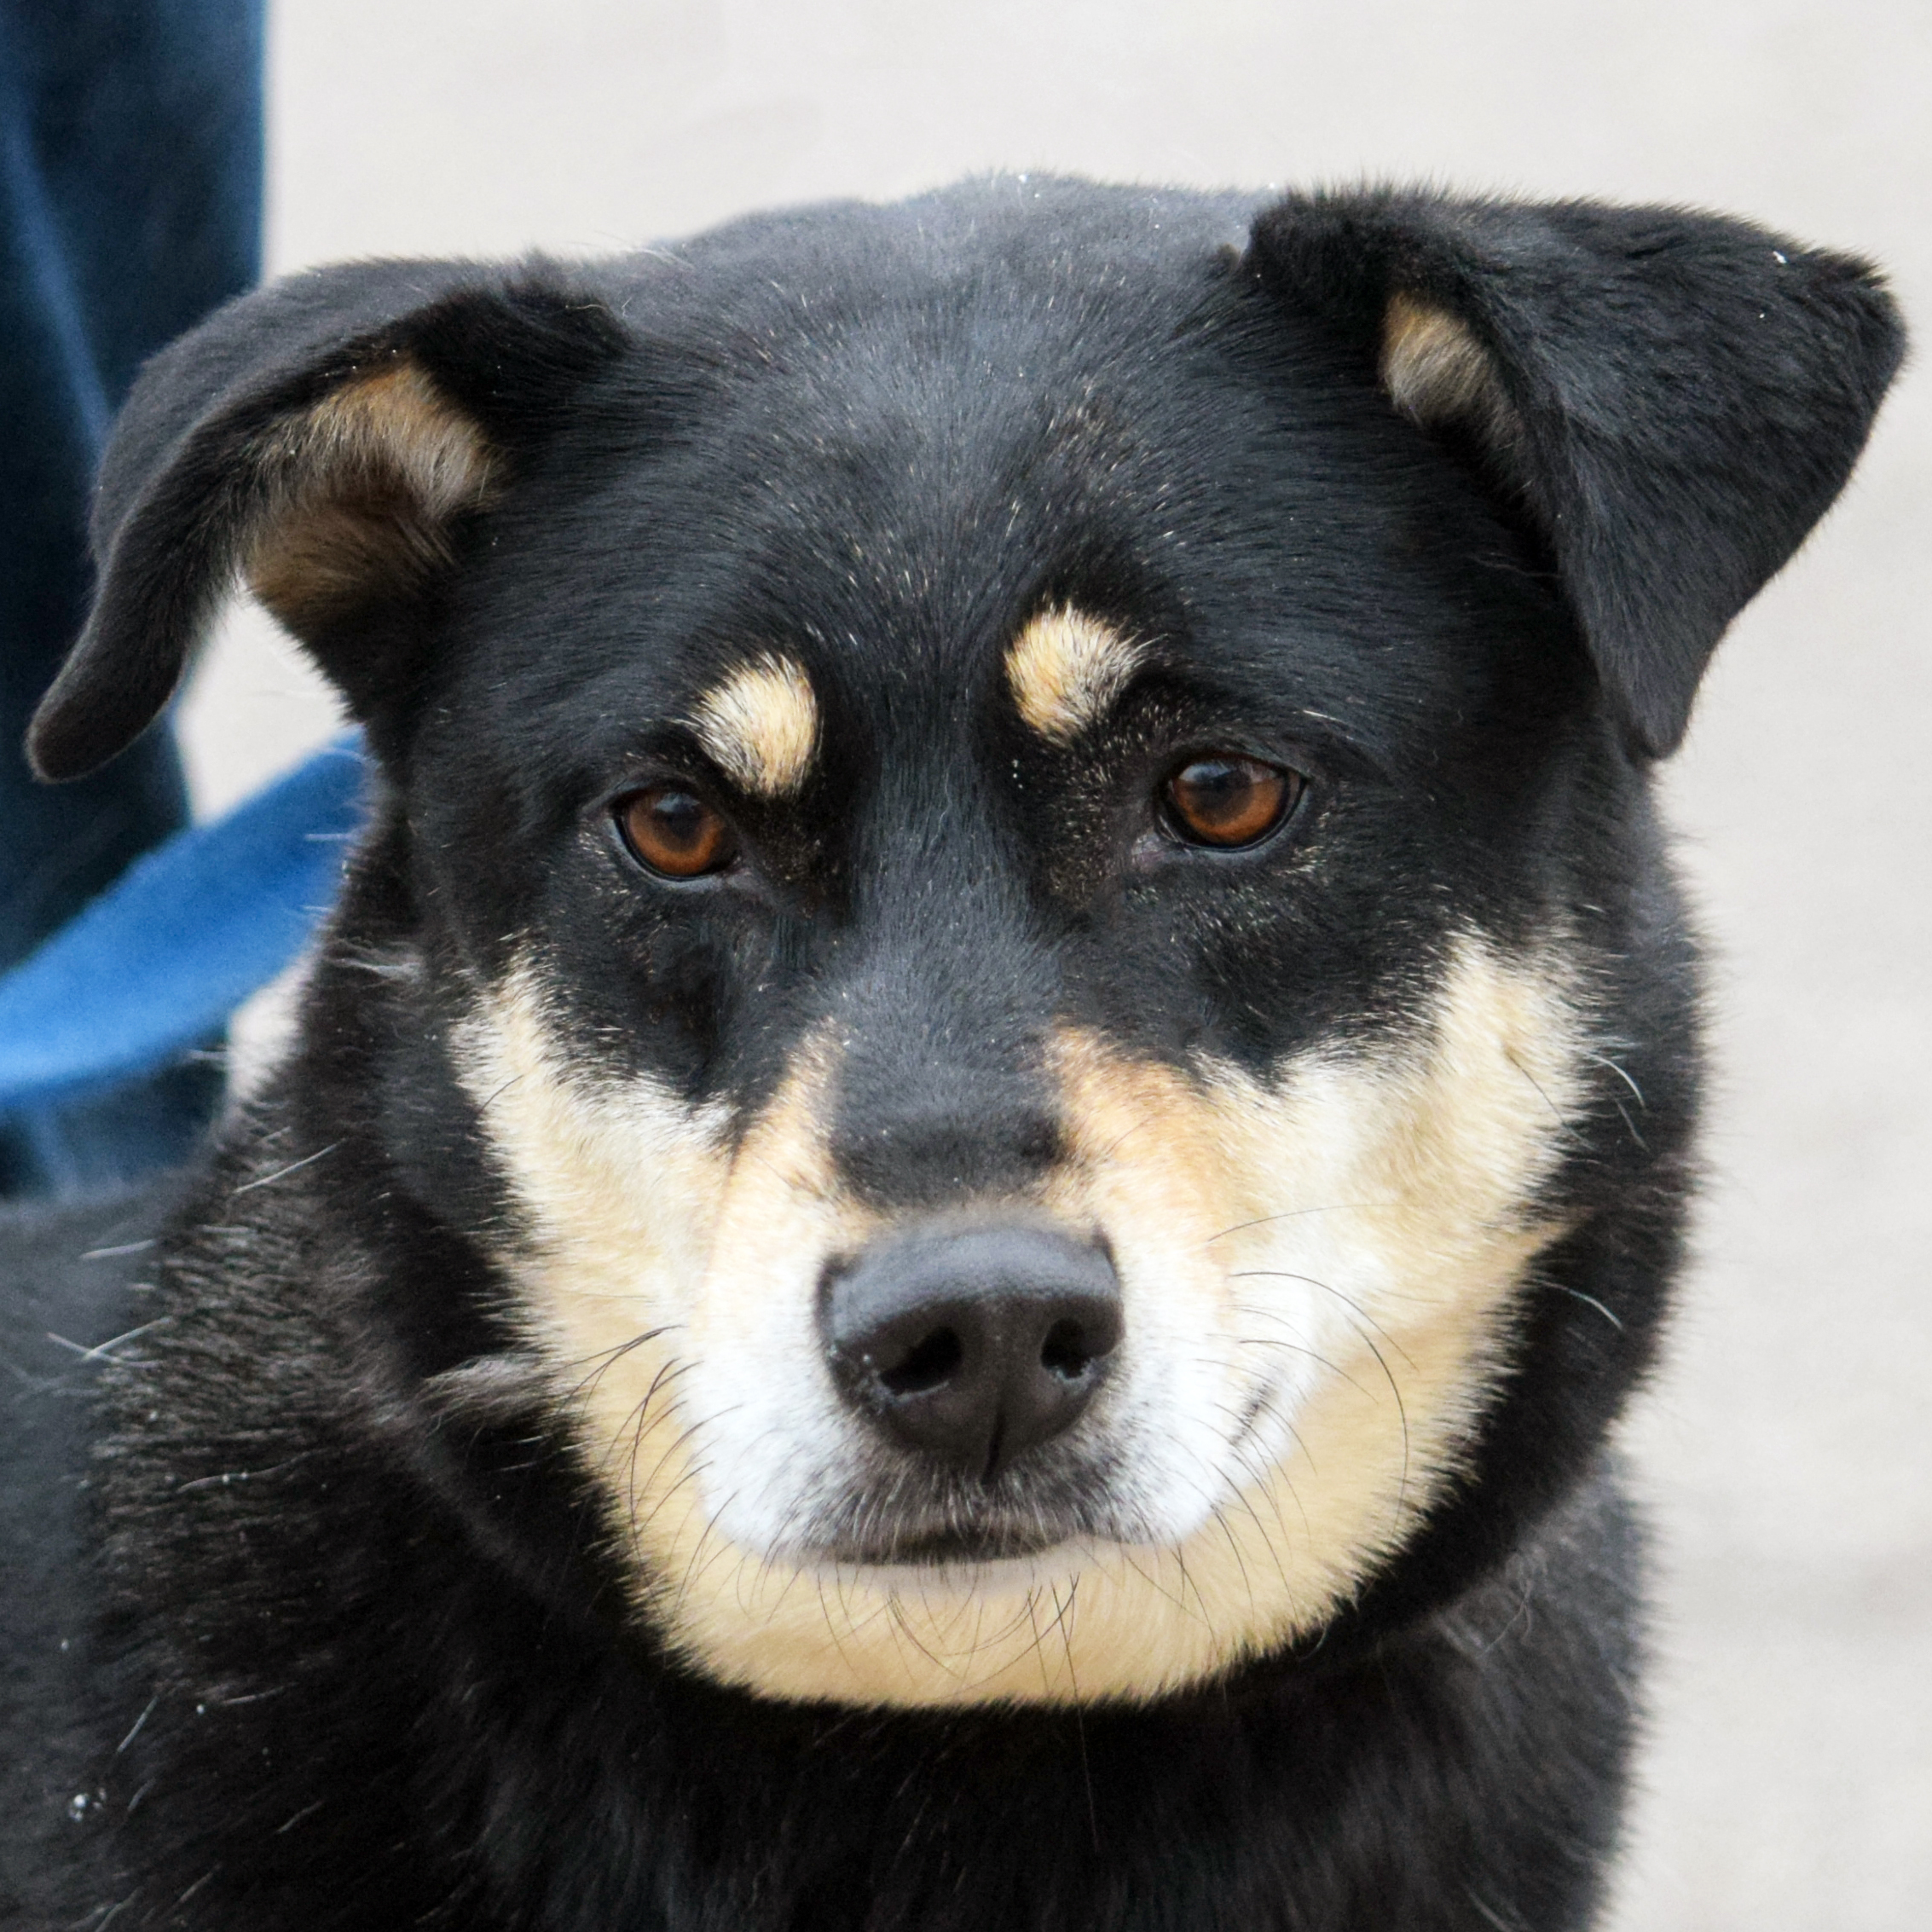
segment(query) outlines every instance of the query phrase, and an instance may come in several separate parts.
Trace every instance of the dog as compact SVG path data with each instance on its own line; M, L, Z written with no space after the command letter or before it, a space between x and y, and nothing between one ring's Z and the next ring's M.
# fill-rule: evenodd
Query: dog
M39 1377L9 1428L14 1799L3 1821L14 1913L29 1925L576 1932L1582 1929L1612 1857L1640 1692L1641 1542L1608 1433L1656 1352L1695 1175L1698 964L1651 798L1717 639L1841 489L1903 350L1900 320L1871 267L1702 213L1367 189L1262 200L1009 176L906 201L779 212L607 264L380 262L299 275L234 303L149 366L113 433L97 500L98 599L30 741L49 780L98 766L159 714L219 599L240 578L338 685L370 747L372 818L311 970L291 1055L197 1171L93 1212L14 1226L13 1351ZM108 1339L60 1359L43 1332Z

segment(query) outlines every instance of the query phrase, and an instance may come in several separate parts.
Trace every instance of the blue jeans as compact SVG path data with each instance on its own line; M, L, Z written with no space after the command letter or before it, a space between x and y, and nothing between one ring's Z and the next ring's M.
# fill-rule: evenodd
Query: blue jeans
M172 738L158 729L92 778L57 788L32 780L20 748L28 718L82 622L91 577L84 531L93 476L113 414L144 358L258 277L263 176L263 0L0 0L0 972L32 951L139 855L185 823L188 802ZM201 1060L110 1096L0 1121L0 1194L85 1193L186 1157L220 1099L219 1067Z

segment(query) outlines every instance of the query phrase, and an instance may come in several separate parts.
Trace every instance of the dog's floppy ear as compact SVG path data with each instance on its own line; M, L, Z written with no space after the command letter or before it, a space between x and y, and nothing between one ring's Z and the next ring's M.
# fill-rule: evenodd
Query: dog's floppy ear
M82 777L126 747L165 706L213 613L239 577L295 633L365 718L407 679L408 611L449 562L455 529L502 489L568 394L625 348L626 334L608 309L541 264L508 272L465 263L393 262L356 264L293 277L231 304L149 363L118 420L103 466L91 530L99 580L88 625L34 719L27 745L37 772L52 780Z
M1857 259L1806 249L1746 223L1668 209L1455 201L1426 194L1371 190L1291 197L1259 217L1248 264L1293 308L1337 321L1377 358L1383 384L1397 408L1478 458L1542 531L1627 743L1653 757L1676 748L1708 657L1731 619L1788 558L1844 483L1905 347L1901 323L1874 269Z

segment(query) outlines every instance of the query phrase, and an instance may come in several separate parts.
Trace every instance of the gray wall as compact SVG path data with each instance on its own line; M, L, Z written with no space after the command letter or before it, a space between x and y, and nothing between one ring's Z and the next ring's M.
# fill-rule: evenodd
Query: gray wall
M1727 643L1668 787L1716 958L1719 1074L1700 1245L1670 1367L1630 1432L1663 1535L1655 1717L1618 1924L1630 1932L1900 1932L1932 1923L1932 1430L1921 1391L1932 1358L1932 1115L1931 874L1924 742L1932 731L1932 655L1923 646L1932 380L1908 374L1844 503ZM603 251L664 237L758 205L836 194L886 196L993 165L1209 183L1426 176L1472 188L1668 200L1728 208L1889 262L1908 309L1932 329L1932 9L1923 0L1586 4L1385 0L1307 6L1248 0L986 0L973 8L897 0L281 0L273 20L271 260L279 268L372 252ZM258 617L230 623L189 697L186 729L200 797L217 803L258 780L327 728L327 706Z

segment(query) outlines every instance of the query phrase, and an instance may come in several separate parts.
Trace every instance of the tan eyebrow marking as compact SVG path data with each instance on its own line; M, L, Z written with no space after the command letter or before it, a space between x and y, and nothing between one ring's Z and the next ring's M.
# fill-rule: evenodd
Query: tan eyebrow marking
M1099 720L1117 699L1143 658L1142 646L1098 619L1070 605L1041 613L1030 621L1007 651L1005 674L1017 708L1027 723L1051 741L1066 745Z
M767 654L742 666L703 696L694 710L691 724L708 753L736 785L755 796L778 797L798 790L807 773L818 735L818 708L813 688L803 669L790 658Z

